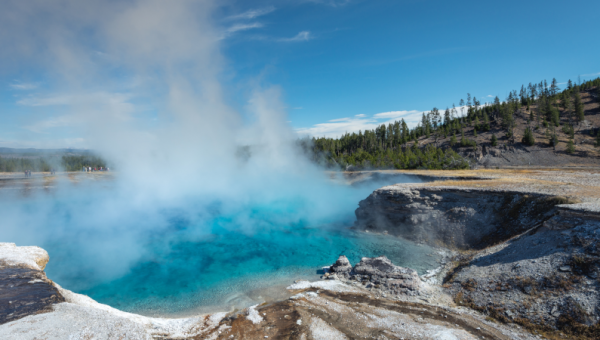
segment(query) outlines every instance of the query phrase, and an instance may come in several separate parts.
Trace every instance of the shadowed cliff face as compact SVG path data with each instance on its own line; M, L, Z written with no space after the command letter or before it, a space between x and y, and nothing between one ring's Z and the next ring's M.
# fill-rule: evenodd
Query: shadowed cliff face
M392 234L411 240L439 246L464 249L479 249L505 240L524 231L554 214L553 206L562 201L541 195L524 195L520 193L502 192L480 192L465 190L428 189L411 186L401 186L393 185L376 190L366 199L359 203L359 207L355 212L357 219L355 226L360 230L373 231Z

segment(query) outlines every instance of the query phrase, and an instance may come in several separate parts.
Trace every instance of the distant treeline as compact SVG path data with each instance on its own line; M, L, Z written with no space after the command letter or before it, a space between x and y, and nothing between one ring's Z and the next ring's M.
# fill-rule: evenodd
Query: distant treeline
M106 167L106 162L100 157L89 155L82 155L78 156L63 156L60 158L22 158L0 157L0 172L22 172L26 170L30 170L36 172L50 172L52 169L62 171L81 171L84 166L92 167L93 168Z
M387 125L383 124L374 129L345 134L339 138L316 138L299 140L301 145L308 152L313 160L329 167L384 168L411 169L419 168L434 169L460 169L468 167L469 163L454 151L452 147L466 147L477 148L476 141L465 138L464 127L474 127L473 134L477 137L477 131L489 131L492 122L500 125L508 139L514 141L515 116L523 106L529 113L528 127L537 120L538 125L557 127L561 124L559 106L569 122L563 129L571 128L576 121L583 121L585 117L580 92L596 88L596 96L600 101L600 78L576 85L570 79L565 90L561 91L555 78L550 84L546 81L521 87L520 91L511 91L503 102L497 96L492 103L486 105L467 93L467 100L461 99L458 110L454 104L443 112L435 107L428 113L423 113L421 121L416 127L409 129L404 119ZM428 138L433 137L433 142L420 147L417 140L424 136ZM450 137L450 145L442 149L438 144L438 139ZM490 142L495 145L498 137L492 135ZM522 142L531 145L532 141L527 139L527 134ZM600 144L600 133L597 142ZM530 108L535 105L535 110Z
M85 165L85 167L99 168L101 167L106 168L106 161L99 157L93 156L63 156L61 163L64 171L81 171Z

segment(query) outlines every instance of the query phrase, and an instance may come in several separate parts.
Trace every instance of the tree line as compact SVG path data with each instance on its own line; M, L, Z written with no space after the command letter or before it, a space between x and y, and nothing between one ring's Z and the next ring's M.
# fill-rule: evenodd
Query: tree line
M30 158L0 157L0 172L22 172L26 170L30 170L36 172L48 172L52 170L75 171L81 171L84 166L95 168L106 167L106 161L99 157L91 155L78 155L68 156L64 155L60 159L52 158L43 158L45 157Z
M563 126L563 131L570 131L572 137L575 123L586 119L580 92L595 89L595 96L600 101L600 78L597 79L577 84L569 80L565 89L561 91L555 78L549 84L546 80L521 87L520 91L510 91L507 97L502 101L496 96L492 103L484 103L467 93L467 100L461 99L458 107L454 104L442 111L435 107L431 111L422 114L421 122L413 128L409 128L404 119L387 124L378 125L375 129L343 134L340 138L328 138L324 137L300 140L301 146L310 153L311 159L328 167L385 168L410 169L420 168L433 169L461 169L469 166L468 161L459 156L452 148L465 147L477 148L477 141L466 138L464 128L473 126L473 136L477 138L477 132L490 131L492 122L500 126L507 140L514 144L516 123L515 116L523 110L529 114L522 143L529 145L535 144L532 131L543 126L550 129L551 143L557 144L555 128L560 126L561 120L560 109L569 122ZM421 148L418 141L423 136L434 140ZM492 134L489 144L496 146L498 139L496 135ZM449 145L440 145L439 140L450 136ZM597 132L597 143L600 147L600 132ZM532 126L537 122L537 127Z

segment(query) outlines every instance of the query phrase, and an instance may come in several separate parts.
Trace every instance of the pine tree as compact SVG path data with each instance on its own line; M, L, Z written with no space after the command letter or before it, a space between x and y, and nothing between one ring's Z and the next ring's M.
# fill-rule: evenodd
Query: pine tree
M525 130L522 140L522 143L529 146L533 146L535 143L535 141L532 130L528 127Z
M473 130L474 137L477 137L477 129L476 126Z
M559 143L558 138L556 135L557 134L553 134L551 138L550 139L550 146L553 146L554 148L555 151L558 144Z
M553 78L550 89L550 92L552 96L556 95L560 89L557 84L557 82L556 78Z
M484 111L483 114L483 122L484 120L483 127L483 131L489 131L490 129L490 122L489 117L486 111Z
M454 146L457 142L456 134L455 134L451 137L450 142L450 146Z
M492 134L491 139L491 145L493 146L497 146L497 138L495 134Z
M584 110L583 109L583 104L579 93L579 89L576 88L574 92L574 104L575 114L577 118L579 121L583 121L585 118Z
M567 148L566 151L569 155L570 154L574 153L575 149L572 138L571 140L570 138L567 144Z
M560 125L560 115L558 109L557 110L554 106L550 105L548 108L548 110L550 117L551 122L557 127Z

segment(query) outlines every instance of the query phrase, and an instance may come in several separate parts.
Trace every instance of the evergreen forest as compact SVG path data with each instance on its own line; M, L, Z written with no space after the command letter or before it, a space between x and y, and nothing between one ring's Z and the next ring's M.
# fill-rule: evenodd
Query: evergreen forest
M55 157L29 157L27 158L23 157L19 158L15 157L0 157L0 172L22 172L26 170L37 172L48 172L52 170L71 171L81 171L84 166L95 168L106 167L106 163L102 158L91 155L65 155L58 159Z
M442 111L435 107L431 111L422 114L421 123L410 129L403 119L387 124L383 124L374 129L344 134L339 138L322 138L302 139L300 143L314 161L324 165L329 168L348 169L463 169L470 167L470 162L464 155L468 150L477 151L480 143L494 147L501 143L508 145L519 143L529 146L536 145L535 134L543 134L548 141L549 146L558 146L560 136L568 139L565 144L567 154L574 152L575 131L580 134L587 133L595 138L596 146L600 146L600 133L597 128L585 130L577 127L587 118L581 96L583 92L590 94L596 101L600 101L600 77L590 81L575 83L570 80L562 92L555 78L549 83L545 80L538 83L530 83L519 90L510 91L504 101L497 97L490 103L484 103L467 93L467 98L459 101L458 107L454 104ZM481 136L484 132L490 137L486 140L481 142ZM518 139L516 130L523 131Z

